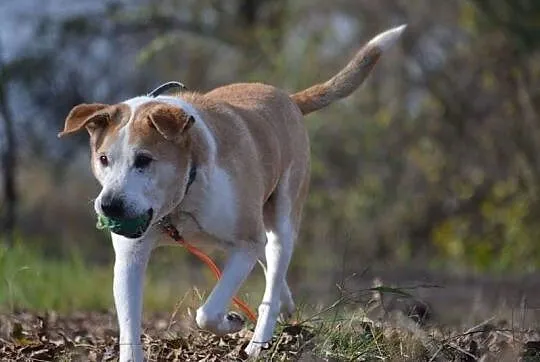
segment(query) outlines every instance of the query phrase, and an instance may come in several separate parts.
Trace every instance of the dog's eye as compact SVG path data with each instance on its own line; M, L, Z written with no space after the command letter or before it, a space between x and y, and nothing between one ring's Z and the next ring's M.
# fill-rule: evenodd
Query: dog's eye
M107 156L103 155L102 154L99 158L99 160L102 166L106 167L107 165L108 167L109 162Z
M139 169L143 169L147 167L152 161L152 158L148 156L144 155L137 155L134 162L134 167Z

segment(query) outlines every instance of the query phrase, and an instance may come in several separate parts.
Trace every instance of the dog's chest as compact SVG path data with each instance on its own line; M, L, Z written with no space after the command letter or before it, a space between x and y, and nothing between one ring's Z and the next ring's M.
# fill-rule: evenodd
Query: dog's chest
M199 214L201 226L203 229L214 235L226 238L230 238L234 237L238 213L237 206L237 200L238 196L231 177L224 169L217 167L212 170L207 177L208 181L205 187L201 188L201 201Z
M234 185L233 179L223 168L215 167L211 170L203 168L197 171L197 175L192 188L186 198L185 203L182 207L183 212L180 215L180 226L186 238L192 237L198 239L202 238L201 242L210 243L223 243L227 244L235 242L237 228L238 214L238 193Z

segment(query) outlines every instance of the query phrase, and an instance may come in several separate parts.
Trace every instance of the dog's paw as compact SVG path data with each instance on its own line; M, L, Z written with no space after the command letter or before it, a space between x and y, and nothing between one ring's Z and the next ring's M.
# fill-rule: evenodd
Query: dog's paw
M234 312L210 314L206 312L201 308L197 309L196 322L199 328L211 332L216 335L221 336L240 331L244 326L244 319L239 314Z
M244 327L245 323L245 321L243 317L239 314L235 312L231 311L230 313L229 311L225 317L229 327L229 332L227 333L234 333L239 331Z
M294 303L288 303L290 304L282 303L280 308L279 321L282 323L286 323L291 321L296 311L296 307L295 307Z
M281 311L279 315L279 322L282 323L287 323L291 321L293 316L293 314L288 311Z
M286 323L291 321L296 311L296 307L292 299L287 303L282 302L280 308L279 321L282 323Z
M263 348L264 346L265 348L265 343L254 343L252 340L245 349L245 353L248 355L251 360L258 358Z

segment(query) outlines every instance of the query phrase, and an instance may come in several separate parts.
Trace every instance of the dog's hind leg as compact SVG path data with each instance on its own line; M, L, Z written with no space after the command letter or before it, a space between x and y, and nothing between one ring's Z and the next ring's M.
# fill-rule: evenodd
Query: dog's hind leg
M286 279L285 279L283 286L280 297L280 317L283 322L285 322L289 320L295 312L296 308L294 300L292 296L292 293ZM267 271L265 259L261 258L258 263L260 264L265 276Z
M296 306L289 286L286 279L282 289L281 296L281 300L280 315L283 322L289 321L292 317L296 310Z
M283 224L268 239L265 249L265 254L267 263L266 280L266 286L262 301L258 310L259 314L253 337L246 349L246 353L251 356L255 356L259 354L260 349L271 341L273 333L280 310L280 304L282 291L285 287L285 280L288 267L292 255L294 238L294 231L292 226L289 221L284 219Z
M291 259L300 220L301 207L305 195L307 180L296 178L290 178L290 168L281 179L275 191L264 210L265 226L268 230L265 254L267 269L265 274L266 284L262 301L259 307L259 314L253 337L246 349L247 354L251 356L257 356L263 346L270 343L280 310L281 299L285 295L287 303L292 301L286 281L287 270ZM293 302L288 306L294 306Z

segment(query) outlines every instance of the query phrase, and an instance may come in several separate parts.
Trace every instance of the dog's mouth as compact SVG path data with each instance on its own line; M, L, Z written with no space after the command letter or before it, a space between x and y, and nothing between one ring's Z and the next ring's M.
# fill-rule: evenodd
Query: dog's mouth
M96 227L99 229L107 229L116 234L129 238L135 239L141 237L147 230L152 220L153 213L153 209L149 209L146 213L134 218L113 218L98 214L98 219Z

